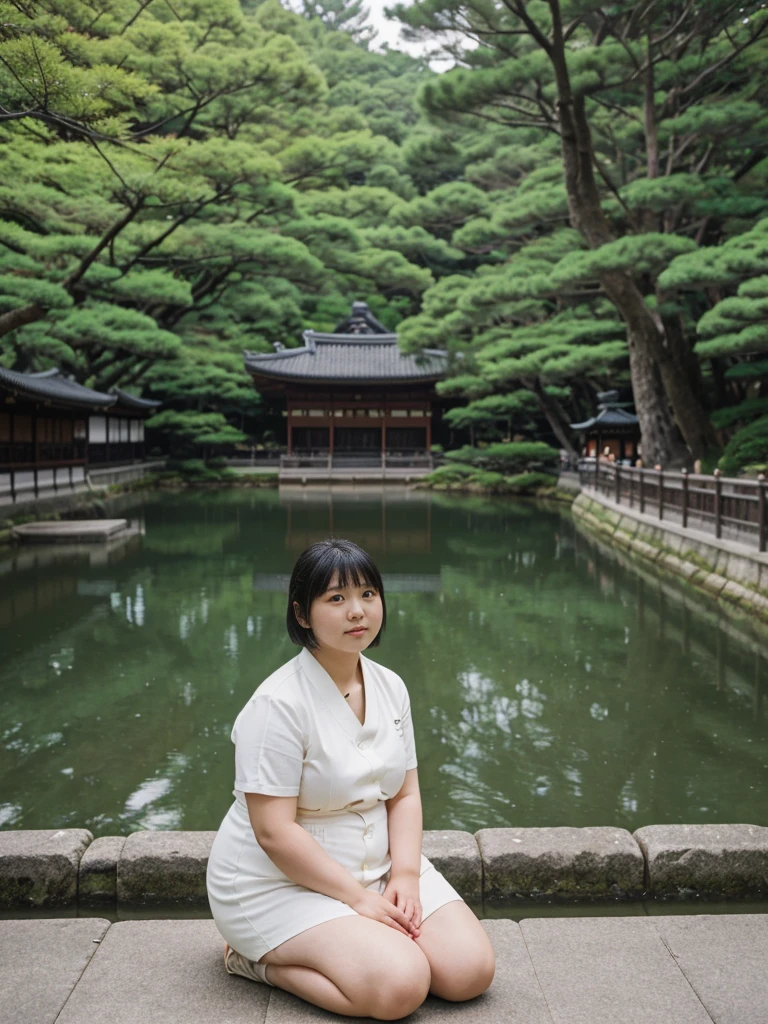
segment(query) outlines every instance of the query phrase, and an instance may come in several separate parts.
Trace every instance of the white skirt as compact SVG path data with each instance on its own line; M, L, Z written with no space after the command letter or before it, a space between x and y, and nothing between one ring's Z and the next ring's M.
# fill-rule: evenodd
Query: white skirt
M322 923L357 912L341 901L295 883L276 867L256 841L246 807L236 799L218 829L209 857L206 880L209 903L217 929L231 947L249 959L257 961L269 951L303 931ZM334 859L343 864L365 888L383 893L390 876L386 805L380 800L376 807L361 812L341 811L298 821ZM420 869L420 897L422 904L422 921L446 903L463 898L423 854Z

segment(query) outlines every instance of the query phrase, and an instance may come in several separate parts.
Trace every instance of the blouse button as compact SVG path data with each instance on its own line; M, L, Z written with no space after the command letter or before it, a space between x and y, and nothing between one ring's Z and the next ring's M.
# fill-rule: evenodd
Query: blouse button
M368 867L367 863L363 863L362 866L362 870L368 870Z
M368 747L368 743L365 741L363 741L358 744L359 748L359 749L364 750Z

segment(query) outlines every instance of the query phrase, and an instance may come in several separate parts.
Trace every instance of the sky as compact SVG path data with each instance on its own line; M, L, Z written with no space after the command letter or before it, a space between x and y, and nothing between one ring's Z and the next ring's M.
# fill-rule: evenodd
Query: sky
M398 22L388 20L384 14L384 6L393 6L396 0L365 0L365 5L370 11L369 20L377 30L377 35L373 43L374 48L387 41L391 47L417 54L425 49L424 44L412 44L404 43L400 38L400 26Z
M435 47L436 43L434 39L429 42L411 43L403 41L400 36L400 23L395 20L390 20L385 17L383 9L387 6L393 6L400 0L364 0L364 6L369 9L369 20L377 31L377 35L371 44L371 48L376 49L386 41L390 47L418 56ZM453 66L453 61L433 59L430 63L433 70L438 72L447 70Z

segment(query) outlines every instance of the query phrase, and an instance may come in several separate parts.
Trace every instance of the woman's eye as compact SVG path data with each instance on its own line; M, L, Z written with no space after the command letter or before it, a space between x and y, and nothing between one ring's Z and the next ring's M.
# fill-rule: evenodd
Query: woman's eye
M367 590L364 594L363 596L375 596L375 591L371 590Z
M342 595L338 594L332 596L331 601L337 603L338 603L336 599L342 600Z

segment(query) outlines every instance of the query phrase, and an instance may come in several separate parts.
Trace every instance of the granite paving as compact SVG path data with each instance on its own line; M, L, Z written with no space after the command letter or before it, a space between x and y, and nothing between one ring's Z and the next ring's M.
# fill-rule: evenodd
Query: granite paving
M54 1024L108 930L110 922L97 918L86 919L12 920L0 922L0 1020L5 1024Z
M768 1024L768 914L538 918L517 923L508 919L482 920L496 952L496 975L488 991L470 1002L454 1003L430 996L408 1019L418 1024L669 1024ZM212 920L138 920L113 923L96 917L0 921L0 1018L4 1024L156 1024L307 1024L346 1019L315 1007L276 988L226 974L223 965L223 943Z

